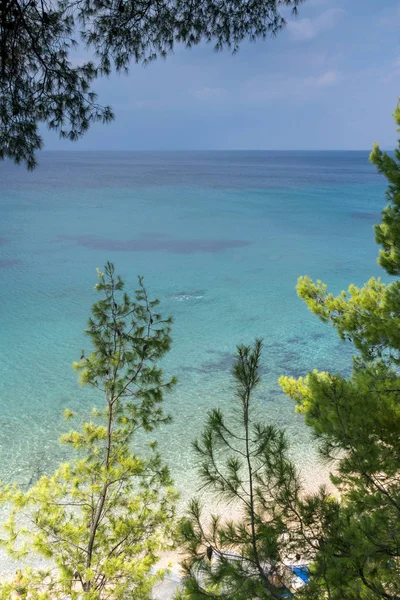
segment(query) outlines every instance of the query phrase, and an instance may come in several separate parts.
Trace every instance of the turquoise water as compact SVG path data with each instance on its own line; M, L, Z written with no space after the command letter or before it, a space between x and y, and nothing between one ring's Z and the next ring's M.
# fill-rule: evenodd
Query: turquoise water
M314 483L322 473L310 435L290 400L281 393L276 379L282 374L301 375L313 368L347 371L352 349L339 341L332 330L318 322L298 299L294 288L301 273L325 280L335 292L353 282L361 284L372 275L379 275L372 229L384 204L385 183L368 162L368 152L326 153L221 152L210 153L42 153L40 166L33 174L8 163L0 164L0 457L0 478L26 484L55 466L65 455L57 440L65 425L60 414L66 406L83 412L99 399L94 392L80 389L70 365L87 343L82 332L94 299L95 268L110 259L133 288L137 274L144 275L149 292L160 299L163 312L174 316L173 347L165 362L166 371L179 377L179 385L164 403L175 420L156 434L181 490L191 491L196 486L190 441L199 433L207 410L213 406L228 407L232 397L229 373L235 346L261 336L264 340L264 378L258 397L265 419L286 428L293 442L293 452L307 482Z

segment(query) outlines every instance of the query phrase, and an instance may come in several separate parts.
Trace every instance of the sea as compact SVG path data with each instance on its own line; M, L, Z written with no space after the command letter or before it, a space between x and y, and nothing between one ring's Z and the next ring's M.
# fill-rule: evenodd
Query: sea
M28 486L44 473L49 473L68 456L58 437L70 426L63 421L62 413L66 407L84 416L103 401L98 391L80 387L71 363L91 348L84 332L92 303L99 298L94 291L96 268L111 260L131 291L137 287L137 276L141 274L151 297L160 299L162 313L174 317L172 349L162 362L166 375L179 378L175 390L165 398L164 407L174 420L150 435L157 441L183 499L196 492L198 484L192 441L201 434L208 410L217 407L229 414L235 402L231 370L237 345L263 338L262 380L256 396L260 418L285 429L291 445L291 452L306 487L311 488L326 478L330 467L320 462L314 438L290 399L283 394L277 382L280 375L301 376L314 369L350 373L353 348L340 340L330 324L322 324L296 295L296 281L302 274L324 281L335 294L352 283L361 285L372 276L381 276L373 230L385 205L385 181L368 161L368 152L236 152L44 152L39 155L39 165L33 173L10 162L0 163L0 480ZM134 442L140 454L143 438Z

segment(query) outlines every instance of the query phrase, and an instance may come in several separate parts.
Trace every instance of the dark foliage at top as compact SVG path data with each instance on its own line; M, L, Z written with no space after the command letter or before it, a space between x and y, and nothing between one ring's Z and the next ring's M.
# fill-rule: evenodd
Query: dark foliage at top
M243 39L253 40L275 34L286 24L280 10L287 6L295 13L301 0L61 0L0 0L0 159L10 158L18 163L25 162L30 169L35 167L35 153L43 144L39 129L41 122L60 133L61 137L75 140L82 136L94 121L108 122L114 118L111 107L99 105L91 86L97 76L110 74L113 70L126 72L131 62L144 64L171 53L178 42L189 48L203 41L211 42L217 50L227 48L236 51ZM78 40L92 58L77 65L71 53L78 45Z

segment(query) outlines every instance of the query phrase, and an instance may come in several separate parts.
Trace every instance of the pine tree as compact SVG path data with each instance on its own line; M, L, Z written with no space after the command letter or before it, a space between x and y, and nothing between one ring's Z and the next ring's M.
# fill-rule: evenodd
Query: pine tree
M156 310L158 302L149 300L141 278L133 301L124 290L124 281L115 275L113 264L107 263L103 273L99 271L96 289L103 297L93 305L87 331L93 350L88 356L83 352L80 361L73 364L83 385L88 385L103 398L103 408L93 408L91 416L84 418L81 427L64 435L61 441L72 447L75 458L59 467L52 475L42 477L39 482L26 492L10 487L3 489L3 499L12 502L11 514L6 526L6 544L11 553L22 560L27 554L37 553L49 559L50 568L42 570L23 569L19 575L18 587L24 589L30 599L52 600L64 598L86 600L149 599L152 587L164 574L155 569L158 553L170 543L174 525L174 508L175 494L172 489L170 476L157 451L156 444L151 442L138 456L131 448L138 430L151 431L161 423L169 422L162 409L163 394L174 386L174 379L166 380L158 363L170 347L170 319L164 319ZM0 597L9 600L14 584L2 583ZM26 516L28 527L21 527L21 514ZM66 410L66 416L69 420L75 416Z
M310 525L314 523L318 529L316 504L326 501L326 494L322 489L320 497L302 501L300 482L295 468L288 455L288 444L284 433L273 426L264 424L256 418L254 396L260 377L261 342L257 340L253 347L239 345L233 370L235 385L235 395L229 415L225 416L219 408L209 413L201 438L193 444L198 457L200 478L204 489L209 490L212 500L221 505L219 513L208 515L198 499L192 500L187 515L181 523L181 534L187 558L183 565L186 573L182 598L195 600L220 598L238 600L283 598L288 590L283 587L284 574L290 575L285 565L300 552L309 554L320 531L311 532ZM224 518L223 513L232 509L235 516L230 519Z
M298 283L298 294L323 322L332 324L342 339L352 343L358 353L353 359L352 375L347 379L339 374L314 372L299 380L283 377L281 383L284 390L297 401L299 410L305 414L306 421L313 429L319 441L322 455L334 464L332 479L341 492L340 512L315 560L313 584L309 589L310 598L328 597L334 600L385 598L395 600L400 598L400 310L400 280L394 279L387 284L373 277L361 288L352 285L335 298L321 281L314 282L308 277L301 277ZM393 157L384 152L375 143L370 159L389 182L387 196L389 203L383 212L382 222L375 227L376 242L382 246L378 262L390 276L400 275L400 143ZM400 107L393 114L400 127Z

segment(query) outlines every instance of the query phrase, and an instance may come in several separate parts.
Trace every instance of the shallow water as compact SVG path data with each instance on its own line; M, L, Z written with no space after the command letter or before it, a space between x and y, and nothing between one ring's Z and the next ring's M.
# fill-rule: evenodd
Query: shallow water
M230 371L236 344L264 338L264 377L257 397L265 419L286 428L292 442L294 455L309 486L323 478L324 469L318 465L316 453L302 416L295 413L293 403L282 394L276 380L282 374L299 376L314 368L346 372L350 364L351 348L340 342L330 327L319 323L296 296L295 282L301 273L324 280L335 293L352 282L361 284L372 275L379 275L372 229L383 207L385 183L368 162L368 152L275 153L271 152L149 153L42 153L39 167L33 174L6 162L0 165L0 425L0 478L28 484L65 458L65 451L58 443L58 437L65 427L61 414L66 406L84 411L99 399L94 392L80 389L70 365L87 343L82 334L95 294L96 267L111 259L132 288L138 274L144 275L149 292L160 299L162 312L174 315L173 347L165 362L166 373L178 375L179 386L164 402L174 421L156 434L182 493L191 493L195 486L194 459L189 443L199 433L207 410L215 405L227 409L232 399Z

